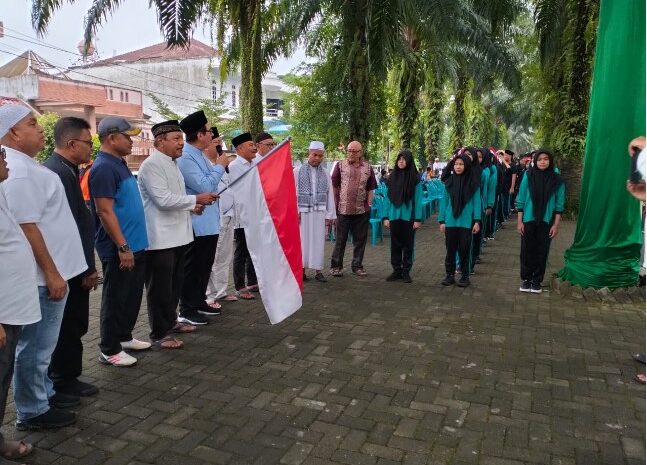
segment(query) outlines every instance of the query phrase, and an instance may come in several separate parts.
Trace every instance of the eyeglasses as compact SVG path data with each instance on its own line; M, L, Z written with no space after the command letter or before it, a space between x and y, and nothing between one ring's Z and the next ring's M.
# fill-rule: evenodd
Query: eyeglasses
M267 147L272 147L276 146L276 144L275 142L263 143L260 142L255 145L263 145Z
M85 144L87 144L88 147L93 147L93 141L91 140L75 139L71 139L68 141L76 141L81 142Z
M0 148L0 156L4 161L6 158L6 152L5 148Z

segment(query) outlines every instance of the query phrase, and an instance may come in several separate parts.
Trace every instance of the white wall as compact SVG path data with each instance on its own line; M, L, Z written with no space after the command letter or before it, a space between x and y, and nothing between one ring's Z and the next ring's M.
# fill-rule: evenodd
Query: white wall
M34 99L38 98L38 77L35 75L25 75L23 76L19 76L7 78L0 78L0 96L11 97L19 97L25 100Z

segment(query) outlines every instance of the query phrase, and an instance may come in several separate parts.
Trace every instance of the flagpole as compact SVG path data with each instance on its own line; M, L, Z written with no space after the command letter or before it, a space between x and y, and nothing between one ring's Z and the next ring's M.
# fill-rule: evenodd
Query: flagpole
M263 156L261 160L251 167L238 177L226 187L222 190L217 193L218 197L219 196L230 187L235 184L246 175L251 171L258 165L266 160L276 151L280 148L287 143L291 141L291 136L289 136L282 141L275 147L264 156Z

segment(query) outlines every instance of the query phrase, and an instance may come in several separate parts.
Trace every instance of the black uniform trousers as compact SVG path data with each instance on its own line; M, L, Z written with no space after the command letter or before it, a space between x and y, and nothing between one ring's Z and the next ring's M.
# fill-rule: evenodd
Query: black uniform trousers
M0 422L3 422L5 413L8 394L14 371L15 352L18 340L22 329L22 325L14 325L2 324L6 335L6 343L0 350ZM5 441L0 431L0 445Z
M337 214L337 228L336 241L331 260L331 268L343 268L343 262L345 250L349 232L353 235L353 259L351 265L352 272L363 268L363 258L367 242L369 225L370 211L362 214L351 215Z
M409 272L413 264L413 253L415 236L415 232L413 228L413 221L397 220L390 221L391 241L391 264L395 272Z
M257 279L253 263L247 247L245 233L243 228L236 228L234 231L234 246L233 269L233 273L235 288L238 292L248 286L253 286L257 285Z
M180 314L183 316L190 316L207 306L206 301L206 291L215 257L216 250L218 239L218 234L213 235L194 236L194 241L188 245L185 253L184 272L184 279L181 292L180 301Z
M122 349L120 343L133 340L132 331L136 322L141 304L145 279L146 263L145 251L134 253L135 267L131 271L119 269L120 261L118 256L108 259L101 259L104 278L102 288L102 300L100 314L100 330L101 340L99 346L102 353L108 356L118 354Z
M544 277L551 240L549 234L551 226L543 221L536 225L535 221L524 223L524 233L521 239L520 266L520 271L521 279L530 281L535 284L541 284Z
M82 362L83 350L82 337L88 332L89 318L89 290L82 289L82 276L76 276L68 281L69 290L58 339L49 367L49 376L54 384L63 383L77 379L82 374Z
M464 268L463 264L468 264L472 232L472 228L452 227L445 227L445 237L447 254L445 260L445 269L447 274L454 274L456 270L456 259L457 253L462 267ZM463 274L468 274L470 270L463 269Z
M154 341L161 339L168 335L177 322L177 309L184 282L184 273L185 257L187 245L172 248L147 251L146 290L148 316L151 329L150 338Z

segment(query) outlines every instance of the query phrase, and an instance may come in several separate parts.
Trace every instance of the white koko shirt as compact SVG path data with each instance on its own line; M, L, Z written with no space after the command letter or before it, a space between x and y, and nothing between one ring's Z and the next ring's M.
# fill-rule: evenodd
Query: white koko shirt
M143 201L149 245L148 250L155 250L166 249L185 245L193 241L193 231L191 217L191 212L196 204L196 195L187 195L183 176L173 159L155 149L152 154L142 163L138 173L138 182L141 196Z

